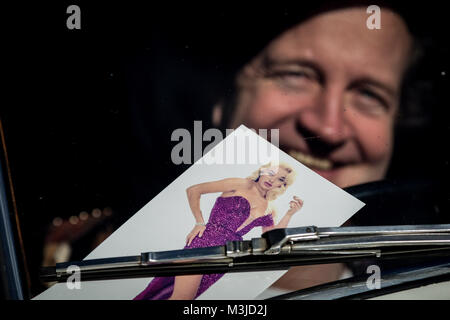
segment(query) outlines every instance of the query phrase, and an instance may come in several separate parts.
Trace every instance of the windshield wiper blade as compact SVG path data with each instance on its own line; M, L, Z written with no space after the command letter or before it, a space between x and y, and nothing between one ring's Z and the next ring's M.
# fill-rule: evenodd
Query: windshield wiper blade
M41 277L43 281L66 281L72 274L71 266L76 266L83 281L92 280L192 274L220 273L284 269L298 265L330 263L366 258L387 258L392 259L416 256L450 256L450 224L440 224L438 225L416 225L320 228L313 226L270 230L257 239L238 241L230 241L222 246L142 253L136 256L108 258L59 263L54 267L42 268Z

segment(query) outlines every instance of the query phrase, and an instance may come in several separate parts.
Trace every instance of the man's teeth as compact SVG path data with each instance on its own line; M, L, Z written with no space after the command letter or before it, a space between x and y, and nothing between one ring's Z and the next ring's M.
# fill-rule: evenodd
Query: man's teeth
M289 152L289 156L290 155L305 165L309 167L315 168L321 170L328 170L332 168L333 167L333 163L329 160L325 159L320 159L300 152L298 151L292 150Z

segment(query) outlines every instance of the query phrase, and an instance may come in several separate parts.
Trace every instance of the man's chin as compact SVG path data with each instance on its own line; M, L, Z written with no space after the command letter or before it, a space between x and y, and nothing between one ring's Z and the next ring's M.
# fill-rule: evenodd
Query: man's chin
M343 174L341 169L336 169L324 170L312 168L312 170L324 178L336 185L342 188L347 187L350 182L345 180L347 180Z
M312 169L315 172L324 178L336 184L336 182L340 181L339 177L339 173L338 170L334 169L330 170Z

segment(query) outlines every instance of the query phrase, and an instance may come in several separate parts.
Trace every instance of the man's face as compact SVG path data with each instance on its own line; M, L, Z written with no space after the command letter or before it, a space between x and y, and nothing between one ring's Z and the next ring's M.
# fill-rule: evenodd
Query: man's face
M364 8L350 8L320 14L288 30L275 39L239 73L237 80L238 96L231 126L236 127L242 123L251 128L279 128L280 148L338 186L343 187L381 179L385 175L392 151L394 117L398 108L402 77L407 66L411 43L409 34L402 20L393 11L381 10L381 29L369 30L366 26L367 13Z

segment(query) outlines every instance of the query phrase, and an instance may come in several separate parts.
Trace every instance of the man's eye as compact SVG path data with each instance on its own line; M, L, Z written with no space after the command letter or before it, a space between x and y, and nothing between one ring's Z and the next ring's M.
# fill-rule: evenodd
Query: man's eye
M355 100L358 107L362 110L371 114L378 114L386 112L390 109L389 104L381 95L377 93L373 90L366 88L361 88L357 90L357 99Z
M306 72L302 71L289 71L285 70L287 71L276 71L271 75L273 76L281 78L290 78L288 77L297 78L301 78L303 77L308 78L312 78L312 75Z
M378 94L376 93L372 90L364 88L360 89L359 90L360 95L366 98L371 99L384 105L386 105L386 103L384 99Z
M277 70L268 74L269 78L272 78L281 88L285 89L298 91L299 90L305 90L309 88L313 85L318 82L318 78L315 73L315 72L307 70Z

